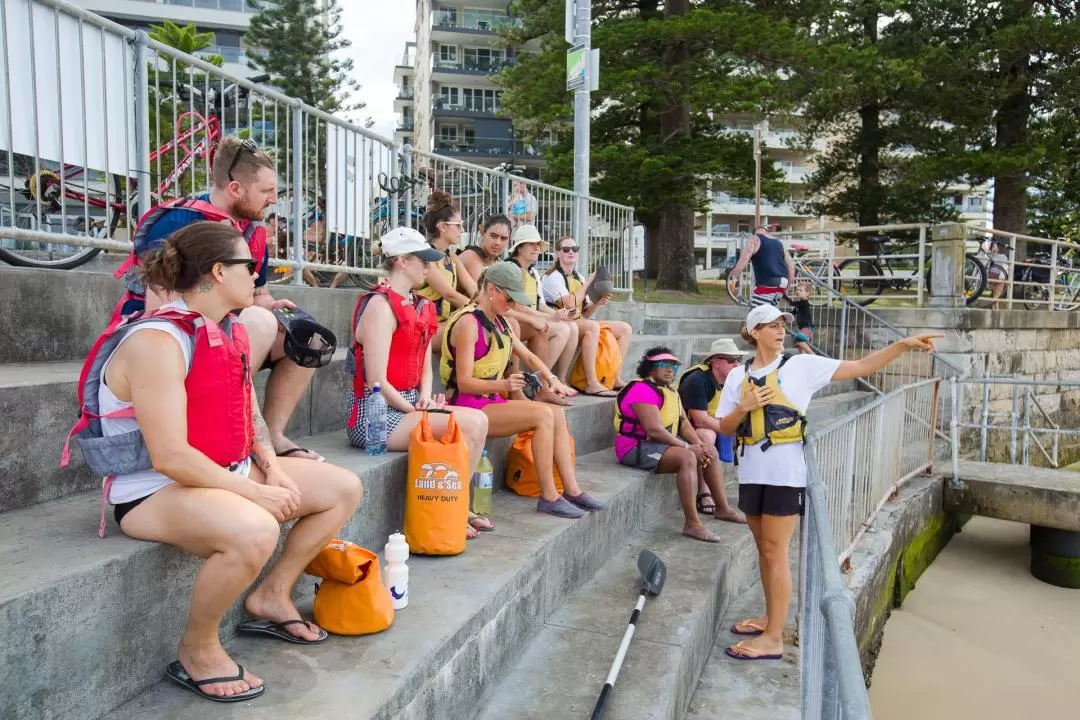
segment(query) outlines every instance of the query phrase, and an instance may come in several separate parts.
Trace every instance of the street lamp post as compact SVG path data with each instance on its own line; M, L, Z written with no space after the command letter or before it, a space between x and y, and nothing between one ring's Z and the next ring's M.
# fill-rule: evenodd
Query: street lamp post
M754 228L755 232L761 225L761 178L763 147L763 140L768 131L768 120L763 120L755 126L754 158L755 156L755 207Z

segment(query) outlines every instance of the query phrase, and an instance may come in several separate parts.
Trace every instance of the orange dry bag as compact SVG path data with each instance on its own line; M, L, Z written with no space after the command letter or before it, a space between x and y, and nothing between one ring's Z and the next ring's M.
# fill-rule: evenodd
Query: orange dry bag
M519 495L529 497L537 497L541 495L540 484L535 467L532 445L533 432L524 432L517 435L507 454L507 464L504 482L507 488ZM564 488L557 468L554 468L554 479L557 492L562 493ZM576 461L574 440L571 435L571 453L572 461Z
M342 635L360 635L380 632L392 625L394 614L391 596L381 579L378 557L374 552L348 541L333 539L305 568L305 573L324 579L317 587L314 602L314 618L316 623L329 632Z
M452 414L446 411L449 416L447 435L440 439L434 439L427 411L410 435L404 531L410 552L417 554L440 555L454 555L465 551L469 506L469 448Z
M601 324L595 366L597 377L600 383L610 390L614 388L622 364L622 354L615 335L608 325ZM587 384L583 364L583 356L579 353L569 375L569 386L583 392L587 389Z

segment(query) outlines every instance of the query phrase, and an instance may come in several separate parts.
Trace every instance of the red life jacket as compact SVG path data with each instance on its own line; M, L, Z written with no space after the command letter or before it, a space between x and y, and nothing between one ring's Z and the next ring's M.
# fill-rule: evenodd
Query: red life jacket
M113 321L119 319L120 310L126 302L134 297L145 297L146 288L134 270L139 264L139 255L145 253L149 248L148 231L163 215L174 209L183 209L198 212L205 220L215 222L228 222L241 232L248 243L252 257L257 260L256 272L260 272L266 255L267 247L267 235L265 225L250 220L238 221L206 200L191 197L172 200L153 207L140 218L133 239L133 250L126 260L114 273L114 277L124 280L127 290L114 311Z
M354 311L352 326L352 348L346 370L353 374L353 392L358 402L353 407L348 422L350 429L356 426L359 410L359 402L363 399L366 389L363 359L363 348L355 339L355 329L368 302L376 293L386 297L397 322L397 327L392 336L387 367L387 382L400 392L419 387L423 372L427 348L438 327L434 303L429 300L414 294L415 305L407 302L384 281L368 293L361 296Z
M153 469L153 464L141 432L137 430L125 434L104 436L100 422L102 418L134 418L134 408L129 408L102 415L98 399L102 370L129 330L135 325L154 320L168 320L183 331L192 344L191 364L185 379L188 443L221 466L229 466L251 455L253 432L251 401L250 348L246 329L230 315L221 325L197 313L166 306L145 317L139 313L111 324L95 343L83 366L78 386L80 418L70 432L62 453L61 468L70 461L70 442L74 438L91 470L105 477L98 534L104 537L104 511L113 477Z

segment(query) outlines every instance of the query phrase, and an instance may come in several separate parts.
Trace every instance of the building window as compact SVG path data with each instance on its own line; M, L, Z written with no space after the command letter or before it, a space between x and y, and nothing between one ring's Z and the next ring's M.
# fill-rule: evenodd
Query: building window
M457 12L456 8L446 8L444 7L436 9L435 16L435 24L438 26L453 27L457 27Z
M968 198L968 208L974 210L981 210L983 203L982 197L972 196Z
M456 64L458 61L458 47L453 45L439 45L439 64Z
M498 111L500 107L499 101L501 97L501 91L490 89L465 88L462 90L463 96L463 101L465 109L476 112L494 113Z
M440 127L439 136L441 143L452 144L456 144L458 137L458 130L457 126L444 126L446 125Z
M464 62L466 67L472 69L480 69L485 70L498 68L505 64L506 56L505 51L497 49L485 48L464 48Z
M490 9L465 9L463 15L464 21L463 26L469 28L485 30L493 30L503 24L507 21L506 13L501 11Z
M443 107L457 107L460 103L459 87L442 87L440 90L440 97Z

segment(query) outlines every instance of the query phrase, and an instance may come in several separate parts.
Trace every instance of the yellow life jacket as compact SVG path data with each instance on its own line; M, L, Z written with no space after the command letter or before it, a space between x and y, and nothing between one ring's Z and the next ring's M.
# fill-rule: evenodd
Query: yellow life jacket
M764 378L755 379L750 376L750 367L753 359L747 360L744 366L746 374L742 390L743 394L749 392L755 387L768 387L774 390L774 401L766 406L750 412L740 424L736 432L736 442L741 451L745 453L745 446L761 444L761 450L765 451L774 444L784 444L803 441L806 434L807 419L804 413L792 404L783 393L778 372L791 357L785 354L776 369L767 374Z
M469 304L453 312L446 323L442 343L442 350L440 362L440 379L448 389L456 386L453 356L451 352L451 337L454 326L462 317L475 314L479 320L482 329L486 336L488 347L487 353L481 358L475 358L472 374L474 378L490 380L501 376L510 362L513 346L513 335L507 323L500 317L496 317L493 323L475 304Z
M563 277L566 283L568 291L567 295L572 295L586 285L576 270L568 276L560 267L557 262L552 268L545 272L545 276L553 274L557 272ZM584 306L587 302L587 297L582 307L575 306L571 308L575 317L581 317ZM558 298L554 304L558 309L564 309L564 305L562 298Z
M670 387L658 385L649 380L632 380L616 395L614 426L617 434L635 438L641 440L647 439L647 433L638 420L624 415L621 409L623 400L629 390L637 384L644 383L655 391L663 403L660 407L661 421L662 426L671 433L678 436L680 420L682 413L681 401L677 392Z
M414 291L418 295L431 301L435 304L438 322L445 322L450 316L453 309L449 301L445 299L433 288L426 282L422 287ZM431 271L442 274L452 288L457 288L457 267L452 256L447 253L442 260L433 265Z
M530 268L522 268L522 272L524 287L524 291L525 295L532 299L531 308L538 309L539 305L539 297L540 285Z
M693 374L699 372L707 373L711 375L712 371L711 366L707 363L702 363L693 366L684 371L679 380L679 391L682 392L684 382ZM714 416L720 399L722 387L718 386L717 390L709 401L707 409L710 416Z

